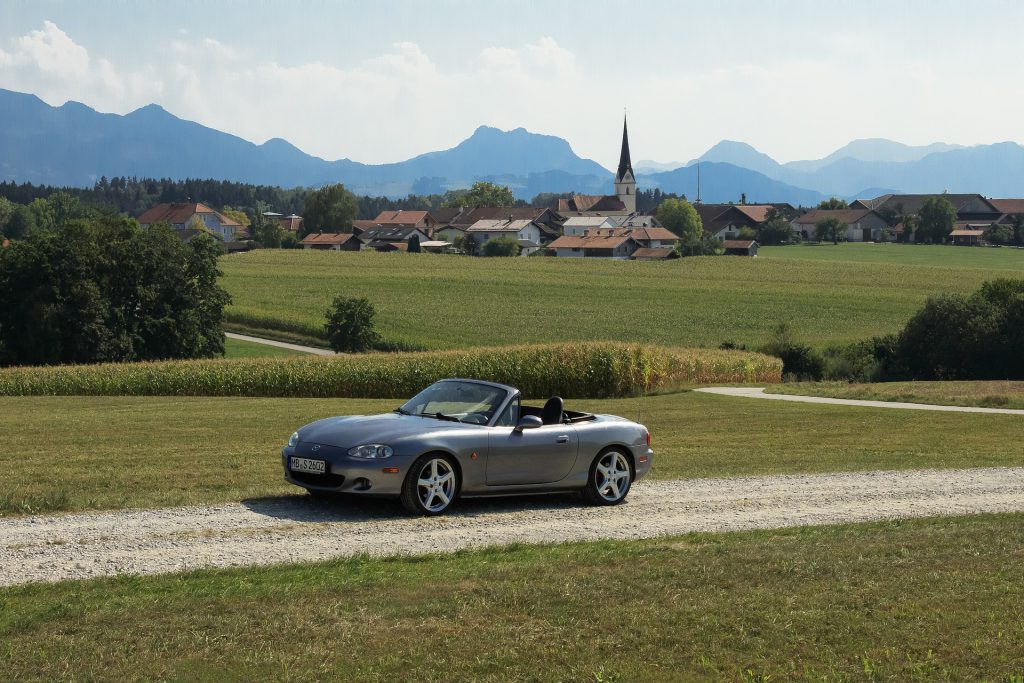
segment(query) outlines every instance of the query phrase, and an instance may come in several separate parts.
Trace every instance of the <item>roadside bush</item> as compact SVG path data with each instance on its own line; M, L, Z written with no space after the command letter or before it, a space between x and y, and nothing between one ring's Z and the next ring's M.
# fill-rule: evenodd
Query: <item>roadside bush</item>
M797 343L793 338L789 325L784 322L777 325L772 339L759 350L763 353L780 359L783 365L782 372L784 381L796 381L818 380L822 378L824 371L824 362L821 356L808 346Z
M829 347L823 354L824 369L823 378L829 380L842 380L850 382L872 382L880 380L883 375L883 368L892 363L893 349L896 342L895 335L885 337L877 337L847 345Z
M543 398L555 394L568 398L605 398L667 391L687 385L717 383L777 383L781 378L782 362L764 355L748 352L675 348L611 342L594 342L484 348L454 351L323 357L300 357L186 361L0 369L0 395L116 395L397 398L409 397L431 383L445 377L472 377L518 386L528 398Z
M951 380L1024 379L1024 280L1000 279L984 283L979 291L970 296L949 295L929 299L923 308L912 317L898 337L881 371L885 379Z
M334 300L332 306L326 313L327 320L325 326L329 343L332 349L337 352L360 352L372 350L379 341L379 336L374 329L373 322L375 310L371 303L365 298L346 298L338 296Z

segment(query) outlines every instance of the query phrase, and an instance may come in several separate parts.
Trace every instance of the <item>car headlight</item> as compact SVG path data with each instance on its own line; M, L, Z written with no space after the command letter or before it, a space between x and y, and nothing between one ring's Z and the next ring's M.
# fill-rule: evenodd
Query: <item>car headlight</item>
M295 447L299 440L299 435L297 431L290 436L288 443L288 447Z
M348 456L367 459L377 459L388 458L392 456L394 452L390 446L379 444L367 444L353 447L347 451Z

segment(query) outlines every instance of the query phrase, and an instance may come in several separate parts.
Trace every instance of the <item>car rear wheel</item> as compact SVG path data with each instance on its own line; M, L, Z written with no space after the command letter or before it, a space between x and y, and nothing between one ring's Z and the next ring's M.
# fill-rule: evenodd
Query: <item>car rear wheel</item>
M630 489L633 476L628 456L619 449L614 448L604 451L598 455L591 466L587 485L584 491L584 495L589 502L598 505L615 505L621 503L626 497Z
M402 486L401 502L408 511L414 514L429 516L443 514L454 500L458 490L458 472L453 462L448 456L437 454L429 454L419 458L410 470Z

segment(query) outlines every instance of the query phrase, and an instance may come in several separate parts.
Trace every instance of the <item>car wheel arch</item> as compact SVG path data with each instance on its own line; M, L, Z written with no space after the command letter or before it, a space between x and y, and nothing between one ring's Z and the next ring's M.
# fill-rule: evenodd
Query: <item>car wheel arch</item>
M464 484L462 464L459 459L455 454L445 450L436 448L431 448L421 453L414 458L413 463L417 462L422 458L429 456L437 455L444 456L452 462L456 470L457 482L456 495L460 494Z
M620 450L625 455L630 467L632 480L636 480L636 458L630 446L622 443L610 443L601 448L594 456L591 460L591 466L599 458L611 450Z

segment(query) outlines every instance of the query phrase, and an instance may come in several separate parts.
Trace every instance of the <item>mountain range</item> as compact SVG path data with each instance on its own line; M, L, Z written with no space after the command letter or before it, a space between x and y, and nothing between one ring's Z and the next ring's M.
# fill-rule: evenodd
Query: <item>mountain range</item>
M125 115L102 113L75 101L54 108L33 95L0 89L0 180L87 187L103 176L210 178L289 187L341 182L358 194L400 197L409 193L426 194L464 187L480 179L508 185L518 198L529 199L541 192L611 193L613 174L596 162L578 156L564 139L517 129L509 131L483 126L454 148L420 155L402 162L372 165L346 159L330 161L308 154L279 138L259 144L177 117L157 105L149 105ZM775 201L809 205L831 195L849 198L875 196L884 192L977 192L990 196L1024 196L1024 148L1013 142L965 147L940 143L916 147L881 139L856 140L822 159L781 164L746 143L724 140L685 165L644 161L635 164L639 186L696 197L699 174L701 199L707 202L750 201ZM609 145L617 149L618 141L613 135Z

